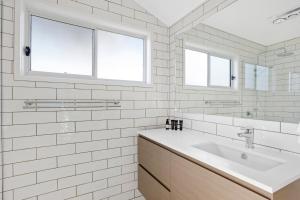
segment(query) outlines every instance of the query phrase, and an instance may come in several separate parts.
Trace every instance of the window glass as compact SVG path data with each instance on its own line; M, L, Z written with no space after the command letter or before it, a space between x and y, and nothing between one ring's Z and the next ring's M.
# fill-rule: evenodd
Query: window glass
M256 67L255 65L246 63L245 66L245 75L244 73L245 79L245 88L248 89L255 89L255 86L256 82L255 78L256 74L255 76Z
M145 56L144 47L144 39L118 34L110 32L102 31L97 31L97 77L104 79L122 80L139 81L144 81L144 54Z
M92 75L93 63L93 30L91 29L81 27L34 16L31 16L31 71L59 73L82 75Z
M269 87L269 68L267 67L261 66L257 66L256 75L256 89L260 91L268 91Z
M231 86L231 61L228 59L218 57L214 56L210 56L210 85L214 86L229 87Z
M208 55L205 53L200 52L187 49L185 49L185 84L187 85L200 86L207 86L207 78L208 60Z

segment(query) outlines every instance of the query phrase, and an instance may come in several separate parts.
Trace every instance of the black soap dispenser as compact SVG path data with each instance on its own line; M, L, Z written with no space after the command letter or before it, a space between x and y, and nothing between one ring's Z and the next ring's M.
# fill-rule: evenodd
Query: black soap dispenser
M170 128L170 120L168 119L167 118L165 126L166 130L169 130Z

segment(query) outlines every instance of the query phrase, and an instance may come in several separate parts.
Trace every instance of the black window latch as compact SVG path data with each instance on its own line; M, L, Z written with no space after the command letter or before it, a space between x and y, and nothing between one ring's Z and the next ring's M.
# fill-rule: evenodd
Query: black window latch
M27 46L24 48L24 52L26 56L30 56L31 52L31 50L29 46Z

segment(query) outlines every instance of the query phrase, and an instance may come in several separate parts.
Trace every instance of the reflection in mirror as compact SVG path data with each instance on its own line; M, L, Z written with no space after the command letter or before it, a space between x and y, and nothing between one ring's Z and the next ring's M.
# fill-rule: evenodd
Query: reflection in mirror
M196 26L176 36L176 81L175 110L182 112L230 116L297 123L300 121L300 16L279 23L275 20L281 14L300 7L300 2L295 0L280 1L273 1L270 9L270 0L252 0L239 0L223 10L212 15L204 20Z

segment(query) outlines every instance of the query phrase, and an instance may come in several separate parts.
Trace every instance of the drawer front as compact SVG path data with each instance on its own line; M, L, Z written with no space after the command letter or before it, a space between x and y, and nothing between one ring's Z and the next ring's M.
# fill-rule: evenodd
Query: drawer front
M142 194L143 194L146 199L147 200L169 200L170 198L170 194L168 190L164 187L156 180L146 171L140 166L138 168L138 188Z
M148 171L157 179L162 183L168 188L170 188L170 165L171 153L165 149L160 147L159 146L140 137L138 139L138 156L139 164L141 165Z
M237 184L202 167L174 154L171 157L171 177L172 181L170 191L171 189L171 199L174 200L226 200L269 200Z

